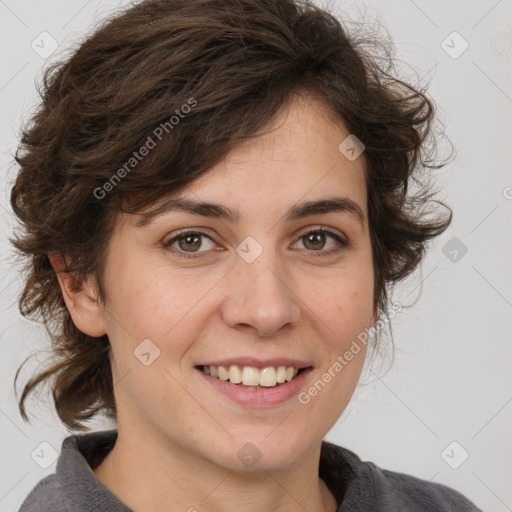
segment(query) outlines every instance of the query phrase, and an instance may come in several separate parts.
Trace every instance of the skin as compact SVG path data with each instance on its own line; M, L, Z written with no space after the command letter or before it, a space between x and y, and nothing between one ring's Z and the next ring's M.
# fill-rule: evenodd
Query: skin
M310 362L314 369L302 390L306 390L348 349L357 335L375 323L372 258L368 225L363 156L350 162L337 148L349 134L341 121L318 99L298 96L261 136L238 146L227 158L174 196L223 204L241 211L239 223L176 211L167 212L143 227L135 226L142 216L119 213L106 255L104 277L106 304L97 301L95 278L89 275L79 290L73 291L66 274L58 274L67 305L78 328L92 336L108 335L112 346L112 363L117 407L118 443L93 474L128 506L137 512L184 510L203 512L272 510L282 512L301 510L334 512L338 504L318 473L321 441L347 406L359 378L365 355L364 347L306 406L293 397L283 404L261 408L238 405L209 385L194 367L202 362L240 356L291 357ZM283 221L285 213L299 202L333 197L346 196L359 205L365 216L363 225L347 211L318 214L290 222ZM190 249L199 258L183 259L185 242L166 248L162 245L183 227L208 233ZM238 245L250 235L264 248L262 254L250 265L235 252ZM145 367L133 352L147 338L161 351L159 357ZM253 443L262 455L257 464L247 469L236 455L247 442ZM315 244L305 233L323 226L347 238L349 245L345 248L328 235ZM324 256L314 256L334 248L341 251ZM51 260L57 270L58 259Z

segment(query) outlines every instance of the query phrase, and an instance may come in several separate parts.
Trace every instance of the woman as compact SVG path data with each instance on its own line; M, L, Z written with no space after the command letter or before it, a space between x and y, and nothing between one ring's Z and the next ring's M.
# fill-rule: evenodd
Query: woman
M322 440L349 403L368 351L368 332L375 332L379 316L389 314L387 287L409 275L423 258L426 243L447 229L452 213L428 219L419 213L433 200L427 186L408 196L408 184L430 166L424 153L434 115L433 106L424 93L387 75L330 14L308 3L290 0L178 0L144 1L112 19L86 40L70 59L47 72L41 108L23 135L17 158L20 168L10 201L23 226L14 243L32 262L20 305L25 315L40 315L52 334L57 362L25 384L19 405L26 421L25 399L40 383L51 381L57 415L70 430L86 431L86 421L103 411L118 424L116 430L68 436L63 443L55 474L44 478L27 497L19 511L269 511L479 510L455 490L362 462L355 453Z

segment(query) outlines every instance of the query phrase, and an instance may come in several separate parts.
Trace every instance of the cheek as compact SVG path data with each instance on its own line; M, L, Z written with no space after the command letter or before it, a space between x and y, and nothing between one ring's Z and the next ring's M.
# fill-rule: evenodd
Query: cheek
M171 273L165 266L146 268L142 265L137 268L128 264L121 271L111 275L109 286L109 300L107 306L116 320L133 339L141 339L154 337L156 341L162 338L200 301L203 286L199 286L195 281L182 274Z
M373 310L373 281L371 273L358 273L354 272L350 276L345 273L341 279L331 279L329 284L316 287L309 293L307 302L313 312L324 322L330 338L334 337L339 342L340 332L343 339L356 335L367 327L371 321Z

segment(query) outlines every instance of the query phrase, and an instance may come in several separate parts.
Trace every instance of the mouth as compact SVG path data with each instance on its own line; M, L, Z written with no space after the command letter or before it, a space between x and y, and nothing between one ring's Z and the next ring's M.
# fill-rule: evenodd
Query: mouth
M306 366L302 367L279 365L281 366L267 366L259 368L254 366L244 366L232 364L234 365L199 365L195 367L206 375L222 381L226 381L243 388L264 389L275 388L294 380L306 370L312 367Z

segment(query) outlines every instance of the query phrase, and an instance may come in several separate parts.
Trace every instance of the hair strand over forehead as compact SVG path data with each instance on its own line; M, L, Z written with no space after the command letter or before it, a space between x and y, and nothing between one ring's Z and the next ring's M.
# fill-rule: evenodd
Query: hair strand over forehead
M58 362L26 383L19 401L22 417L27 420L24 404L28 395L43 382L52 381L52 393L58 415L64 424L74 430L86 430L85 422L101 411L115 419L116 412L107 335L95 339L77 330L66 307L56 276L47 255L60 253L67 261L66 271L75 275L78 287L82 276L93 273L98 279L100 300L106 299L101 277L105 252L119 209L136 212L194 181L227 156L238 143L261 134L273 119L299 94L320 98L365 146L364 157L368 198L368 212L374 271L374 301L381 311L387 312L387 286L404 279L421 263L428 241L445 231L452 218L448 207L444 216L435 212L436 201L428 172L443 165L435 163L433 129L434 105L425 92L391 76L392 60L371 55L379 49L379 38L350 36L337 18L308 1L291 0L145 0L107 20L65 60L48 68L44 74L40 106L23 131L16 157L19 171L11 193L11 205L22 226L12 242L26 259L26 283L18 304L23 315L41 319L48 330ZM149 137L155 145L142 160L133 154L149 143Z

